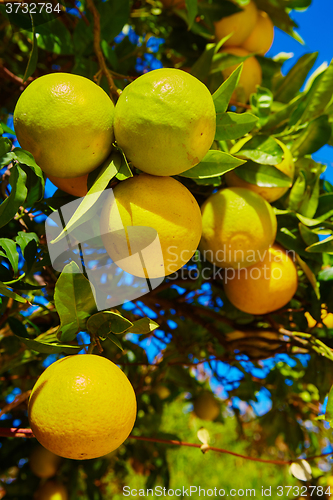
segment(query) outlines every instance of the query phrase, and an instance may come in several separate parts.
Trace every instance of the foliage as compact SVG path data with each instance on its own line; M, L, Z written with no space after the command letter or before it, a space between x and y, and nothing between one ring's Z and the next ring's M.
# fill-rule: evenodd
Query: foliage
M333 64L310 75L317 54L304 54L284 77L281 71L283 56L272 59L257 56L263 71L263 82L248 104L230 101L238 80L241 66L224 83L221 70L243 60L218 53L223 43L214 43L213 22L239 9L227 0L186 1L186 10L166 8L157 0L144 1L84 0L78 4L66 1L66 12L34 16L7 14L5 4L0 4L0 89L1 101L0 174L0 350L1 418L3 427L27 427L26 396L44 367L59 356L80 352L90 344L123 368L136 390L139 410L133 436L194 441L186 420L170 415L172 425L165 425L165 414L169 415L169 405L187 395L190 402L204 389L213 389L221 399L224 422L216 423L216 433L235 436L220 443L224 448L243 449L238 440L244 439L247 456L294 461L302 454L312 456L328 451L327 422L318 418L331 385L333 372L333 330L320 323L322 305L333 314L333 186L321 177L326 167L310 157L325 144L332 145L333 102L332 98ZM50 196L43 174L33 157L16 143L10 120L17 99L30 80L53 71L73 72L95 80L116 100L118 91L143 72L163 66L185 69L204 82L213 94L217 115L217 131L213 147L201 163L177 178L192 191L200 206L216 188L225 185L223 174L249 160L257 166L246 180L263 186L285 187L287 179L271 166L282 161L282 151L272 136L282 140L291 149L297 170L291 190L273 204L278 221L277 242L296 253L300 285L292 301L283 309L264 316L253 316L240 312L226 300L222 285L223 272L202 260L199 251L181 271L144 296L113 309L98 311L86 276L79 272L72 274L53 269L45 237L44 219L75 198L59 190ZM71 498L106 498L105 483L112 465L112 494L119 492L128 473L143 463L146 486L180 484L176 465L171 467L171 480L168 457L180 468L186 467L182 452L163 444L130 439L111 457L83 462L65 460L58 473L70 490ZM1 438L0 475L8 498L28 499L40 483L25 463L33 447L33 440ZM70 224L85 233L85 224L94 220L96 193L132 175L131 168L119 149L89 178L90 194L79 206ZM276 26L299 40L289 9L308 8L310 0L256 0L257 6L267 12ZM315 485L324 480L329 461L312 462L313 477L309 483ZM230 151L247 132L254 137L238 152L231 156ZM171 391L163 401L155 390L161 383ZM318 323L310 329L304 313L309 312ZM221 464L230 464L228 455L221 456ZM205 473L199 464L196 478ZM287 473L281 481L291 484ZM273 465L268 466L273 484ZM214 454L214 466L220 457ZM235 339L234 331L243 332Z

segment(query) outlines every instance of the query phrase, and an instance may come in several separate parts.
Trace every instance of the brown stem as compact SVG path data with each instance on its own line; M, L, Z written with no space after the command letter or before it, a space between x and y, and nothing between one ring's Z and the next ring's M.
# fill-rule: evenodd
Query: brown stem
M213 447L209 447L210 450L220 453L224 453L248 460L264 463L269 463L279 465L289 465L296 460L272 460L253 457L240 454L221 448ZM183 446L197 448L201 448L202 444L184 442L175 440L170 440L140 436L129 435L127 439L133 439L142 441L158 443L179 446ZM28 438L35 437L31 429L25 428L0 428L0 437L24 437ZM332 451L318 455L305 458L308 461L332 455Z
M101 40L100 15L97 9L94 4L93 0L87 0L87 5L89 9L93 15L94 21L93 36L94 34L94 50L97 57L100 68L106 77L109 85L110 91L110 96L112 100L112 93L114 96L118 96L118 92L113 80L112 76L106 65L106 63L100 46Z
M229 103L229 105L233 106L240 107L247 109L251 109L251 105L247 104L231 99Z
M5 67L4 66L0 64L0 75L1 75L6 79L11 81L24 87L30 82L34 79L31 77L28 78L27 81L23 82L23 79L17 76Z

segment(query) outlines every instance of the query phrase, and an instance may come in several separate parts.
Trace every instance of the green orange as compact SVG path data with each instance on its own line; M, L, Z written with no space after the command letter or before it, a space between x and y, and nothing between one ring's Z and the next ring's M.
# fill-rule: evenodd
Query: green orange
M141 76L128 85L121 94L115 108L114 123L114 130L117 143L123 150L128 159L137 168L148 174L163 176L170 176L179 174L189 169L199 163L207 153L214 139L216 126L216 114L213 99L207 87L198 79L184 71L172 68L167 68L151 71Z
M71 178L81 176L93 170L103 162L111 151L114 138L113 129L114 104L103 89L87 78L77 75L66 73L51 73L38 78L30 83L20 96L14 111L14 126L17 138L22 148L30 152L34 157L37 163L46 174L58 177Z

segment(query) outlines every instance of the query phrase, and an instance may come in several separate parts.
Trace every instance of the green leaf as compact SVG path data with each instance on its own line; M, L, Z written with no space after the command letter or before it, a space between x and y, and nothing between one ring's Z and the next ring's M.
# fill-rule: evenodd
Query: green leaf
M18 165L14 165L11 169L11 174L9 180L9 182L12 188L9 196L0 206L0 227L5 226L9 221L13 219L19 208L19 207L23 205L26 199L27 195L27 190L26 183L27 175L22 168Z
M197 0L186 0L187 18L188 28L191 29L198 13L198 9Z
M327 69L319 75L314 82L308 94L308 102L305 110L302 116L302 121L305 122L314 118L318 116L323 113L326 107L332 99L333 75L333 62L332 60Z
M44 191L45 183L43 173L39 166L36 163L34 158L32 154L20 148L14 148L13 153L15 156L15 158L19 163L22 169L26 172L27 176L26 183L27 192L27 196L23 207L32 207L34 204L42 199L44 195Z
M14 272L14 274L18 274L18 267L19 255L16 248L16 244L13 240L6 238L0 238L0 247L2 247L5 252L5 255L10 262Z
M39 352L43 354L48 354L63 353L71 355L76 353L84 347L82 345L78 346L70 345L63 344L58 342L46 342L41 340L24 338L19 335L15 333L16 336L20 338L21 341L25 344L28 349Z
M324 194L319 197L318 202L318 206L316 214L316 218L319 218L323 220L328 219L333 216L333 193L327 193L329 194Z
M309 72L313 66L318 56L318 52L312 53L305 54L299 58L295 65L292 67L286 76L282 81L281 84L275 93L274 99L281 102L286 103L290 102L295 96L301 88Z
M74 54L73 41L70 33L66 25L57 18L54 18L47 23L39 25L36 29L36 32L39 33L37 40L38 47L46 51L56 54L66 55L70 55ZM89 30L86 29L86 36L89 36ZM87 28L86 24L84 28Z
M156 329L159 328L159 324L147 317L134 321L131 327L127 329L128 334L129 333L138 334L146 334L150 333Z
M24 338L29 338L29 336L25 327L21 321L16 318L12 316L10 316L7 321L8 324L13 333L18 336Z
M9 139L5 137L1 137L0 140L0 157L2 157L8 153L11 149L12 144L10 140L11 139Z
M22 297L14 292L13 292L6 287L1 281L0 283L0 294L13 299L16 301L23 303L27 303L27 300Z
M23 79L23 82L26 82L29 77L33 74L36 68L38 59L38 52L37 43L36 32L33 19L33 17L30 13L31 22L32 26L32 47L29 58L28 62Z
M228 140L237 139L243 136L251 131L254 127L258 120L257 117L249 113L237 114L239 113L226 112L228 113L217 113L217 116L215 140Z
M301 157L307 155L312 154L325 145L331 137L332 131L328 115L322 115L317 118L309 123L305 129L293 143L291 150L293 154Z
M119 153L115 153L113 152L103 164L96 180L84 198L66 226L56 239L50 242L55 243L65 236L68 231L77 227L93 217L98 207L96 203L103 191L107 186L112 178L117 174L121 164L121 157Z
M257 163L268 165L276 165L282 162L283 152L282 148L278 144L273 137L264 135L257 135L242 145L242 146L238 151L237 144L231 150L232 153L243 158L249 159Z
M15 131L8 126L8 125L1 121L0 124L0 131L2 128L2 132L0 132L2 134L4 132L14 136L16 136Z
M119 313L112 311L103 311L95 314L90 317L87 322L87 328L90 333L99 336L103 337L107 337L111 333L116 334L120 334L125 332L134 325L132 322L125 318Z
M306 245L311 245L318 242L319 238L317 234L310 229L305 225L303 223L299 223L299 231L302 238Z
M244 180L252 184L263 187L289 187L293 184L291 178L272 165L261 165L250 160L243 165L237 168L234 173L239 177Z
M58 279L56 283L54 297L56 309L59 315L61 323L57 333L59 340L68 342L74 340L77 333L86 328L86 322L91 313L96 310L96 304L93 292L89 281L84 275L80 273L78 265L73 261L65 266L63 271Z
M320 292L319 285L318 283L315 275L308 265L300 256L296 254L296 258L298 263L307 277L313 289L318 300L320 300Z
M234 157L227 153L217 150L210 150L199 164L184 172L178 175L183 177L204 179L206 178L217 177L231 170L244 163L244 161Z
M333 255L333 236L331 236L327 238L326 239L319 242L311 245L306 248L306 251L312 253L328 253Z
M110 340L121 350L123 351L124 350L120 341L117 337L117 336L111 333L109 333L107 337Z
M253 112L257 115L260 121L259 122L261 126L266 123L270 115L273 102L273 95L270 90L263 87L258 86L256 93L251 95L250 101Z
M120 149L120 154L122 155L121 164L119 169L116 175L117 180L122 181L127 179L134 176L133 175L133 174L125 156L123 152Z
M131 4L130 0L123 0L120 2L117 0L109 0L106 2L99 2L98 6L98 10L100 15L101 27L101 38L109 42L113 41L113 40L121 31L123 27L128 21L130 17L130 10ZM87 32L87 28L85 26L85 32Z
M243 65L242 64L236 68L234 72L230 75L228 79L224 81L220 87L214 92L213 97L215 108L217 113L222 113L226 111L228 107L229 102L234 91L238 84Z
M274 113L270 114L267 121L263 126L261 130L266 131L271 129L282 125L290 120L291 115L295 109L299 107L301 101L304 100L304 95L300 94L289 103Z
M212 60L215 53L216 44L210 43L206 45L206 46L204 51L194 64L191 69L191 74L197 78L203 81L207 77L210 72L210 69L212 64Z

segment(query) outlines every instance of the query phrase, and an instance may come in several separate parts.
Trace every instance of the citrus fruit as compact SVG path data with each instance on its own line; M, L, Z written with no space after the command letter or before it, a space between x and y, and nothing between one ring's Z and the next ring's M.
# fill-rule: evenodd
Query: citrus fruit
M274 26L272 22L267 13L260 11L258 13L257 21L252 31L247 39L242 43L242 47L251 53L257 53L261 55L265 55L268 52L272 45L274 37Z
M113 132L113 122L114 106L111 100L103 89L90 80L82 76L64 73L51 73L36 79L24 90L17 102L14 112L14 128L21 147L31 153L42 170L48 175L53 175L57 177L71 178L83 175L91 171L101 164L110 153L114 137Z
M53 481L47 481L38 489L35 496L35 500L68 500L68 494L67 490L63 484Z
M262 80L262 72L260 64L254 56L249 56L243 63L243 68L239 80L238 85L231 98L243 102L247 102L251 94L256 92L256 86L261 84ZM248 56L249 52L240 47L228 47L219 51L230 54L242 57ZM238 63L222 70L223 78L226 80L237 67Z
M135 80L126 87L120 96L115 107L114 124L114 130L117 143L134 166L146 173L163 176L177 175L189 169L199 163L208 151L214 139L216 126L216 114L213 99L207 87L198 79L184 71L172 68L164 68L148 72Z
M53 175L48 175L49 180L58 188L67 193L79 197L83 197L87 194L88 190L87 186L88 174L73 178L64 178L52 176Z
M308 311L305 314L308 324L309 328L311 328L316 327L314 326L321 327L323 323L327 328L333 329L333 313L328 313L327 309L326 311L326 307L323 303L323 306L321 310L321 322L317 323L317 322L311 315Z
M34 448L29 458L29 462L30 468L34 475L40 478L48 478L53 477L56 473L59 467L61 459L58 455L56 455L42 446L39 445Z
M216 40L218 41L230 34L233 33L231 37L223 45L227 47L232 46L240 46L248 37L254 28L257 21L258 11L255 3L251 0L248 4L244 6L242 11L223 18L219 21L214 23Z
M237 175L237 169L226 173L225 178L227 185L231 187L245 187L257 193L266 199L268 202L272 203L284 195L288 191L289 187L269 187L252 184L244 180ZM294 175L294 171L295 169L292 155L287 146L277 139L274 140L279 144L283 151L283 161L275 166L277 169L289 176L292 182ZM230 152L237 155L237 151L233 149Z
M29 399L28 414L31 427L36 438L44 447L62 457L80 460L94 458L107 454L120 446L128 436L134 424L136 416L136 400L133 388L126 376L116 365L109 360L101 356L89 354L84 354L65 357L55 362L44 371L36 382Z
M266 251L273 243L275 239L277 227L276 217L270 204L259 195L248 189L235 187L237 188L224 188L213 194L205 201L202 207L202 238L200 244L200 249L206 259L219 267L247 267L259 261Z
M220 406L218 402L212 394L208 392L203 392L194 400L193 405L193 409L196 416L201 419L208 421L212 421L216 419L220 413Z
M158 384L154 389L153 392L157 394L161 400L167 399L170 395L171 393L168 387L162 384Z
M270 313L286 305L294 295L297 289L298 279L296 267L288 252L280 246L275 244L264 253L261 261L246 269L232 270L230 269L226 271L224 285L225 292L228 298L233 305L242 311L250 314L259 315Z
M201 215L199 206L190 191L181 183L170 177L161 177L141 174L119 183L115 188L103 207L100 224L102 237L105 248L113 260L122 269L135 276L150 278L164 277L175 272L191 259L199 243L201 235ZM158 234L159 244L155 242ZM142 265L140 254L143 259ZM150 244L155 241L154 245Z

